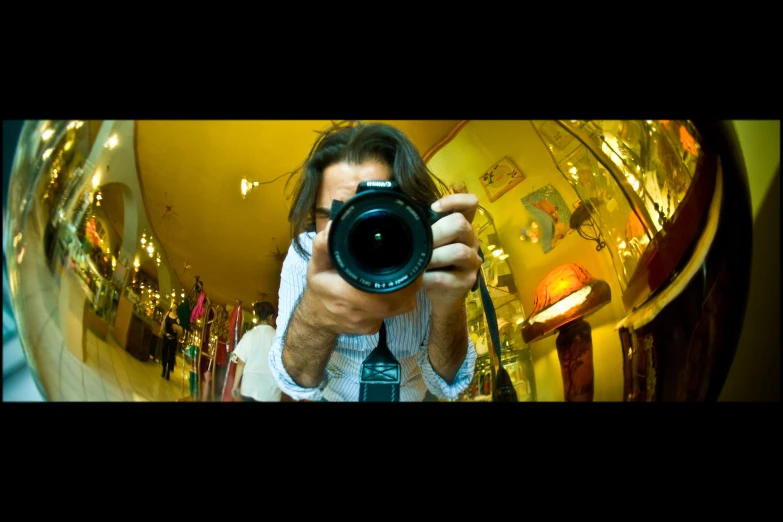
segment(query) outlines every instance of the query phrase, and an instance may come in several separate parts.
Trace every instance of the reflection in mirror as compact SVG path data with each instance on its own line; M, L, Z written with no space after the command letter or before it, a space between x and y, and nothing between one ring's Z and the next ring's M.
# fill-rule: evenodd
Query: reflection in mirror
M291 244L289 179L307 157L316 136L333 125L327 121L30 121L25 124L14 159L5 237L11 291L25 356L48 401L242 401L239 384L251 366L238 365L235 350L246 333L274 325L274 318L260 317L256 303L269 302L276 310L282 268ZM520 402L569 400L563 382L574 369L565 367L553 334L525 341L523 331L535 324L539 284L558 267L576 265L609 286L610 301L590 316L591 401L703 400L721 385L736 344L731 332L720 338L718 320L736 311L715 297L733 291L742 307L742 277L737 289L716 276L726 265L721 240L740 220L719 226L718 216L726 211L724 191L734 174L694 124L684 121L385 121L403 131L450 193L475 193L480 206L472 224L485 256L481 270L497 315L500 359L491 345L486 314L479 291L469 292L465 301L468 334L478 354L472 381L453 401L488 401L500 362L509 374ZM700 338L662 334L663 310L679 310L680 324L669 323L669 332L704 332ZM704 346L723 356L675 355ZM713 303L711 311L690 312L687 302ZM676 381L685 367L691 381Z

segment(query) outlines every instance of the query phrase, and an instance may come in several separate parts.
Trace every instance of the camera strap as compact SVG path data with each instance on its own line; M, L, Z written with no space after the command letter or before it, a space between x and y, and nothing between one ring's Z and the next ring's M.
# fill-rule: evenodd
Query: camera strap
M385 320L380 329L378 345L362 363L361 368L359 402L399 402L400 396L401 366L389 349L386 340ZM503 366L496 312L483 276L483 272L480 267L477 276L477 281L472 290L479 288L482 302L488 325L492 345L498 361L498 368L493 389L493 402L518 402L518 398L509 375ZM483 254L479 248L479 254L483 263L484 258Z
M492 345L498 361L498 368L493 387L492 402L518 402L518 398L512 382L508 373L503 366L501 348L496 312L483 276L483 271L479 269L477 280L479 286L482 303L486 317ZM484 255L479 248L479 254L483 263Z
M359 402L399 402L400 394L401 366L389 349L386 342L386 326L384 321L380 327L378 345L363 362L361 366Z

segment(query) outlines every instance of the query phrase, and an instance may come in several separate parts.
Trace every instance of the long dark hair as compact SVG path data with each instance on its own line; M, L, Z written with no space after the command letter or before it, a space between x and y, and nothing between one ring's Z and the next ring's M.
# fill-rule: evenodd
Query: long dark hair
M288 219L291 225L291 231L296 252L306 259L310 258L299 241L299 236L314 224L317 193L323 180L323 171L330 166L343 162L358 164L373 160L382 162L391 168L393 179L404 193L420 205L428 206L448 192L446 185L430 172L416 148L401 131L390 125L378 123L347 122L337 123L319 135L308 156L300 168L292 173L287 185L298 175L293 192L293 200Z

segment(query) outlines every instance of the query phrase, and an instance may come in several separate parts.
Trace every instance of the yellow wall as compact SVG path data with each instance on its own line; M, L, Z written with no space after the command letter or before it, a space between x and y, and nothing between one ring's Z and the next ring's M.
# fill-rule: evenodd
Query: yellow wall
M594 400L599 401L622 401L622 349L614 326L624 315L620 289L608 251L595 252L595 242L585 241L573 231L546 255L541 245L519 240L520 231L532 219L520 199L547 184L554 185L571 209L579 197L557 169L548 152L538 137L529 121L505 121L470 121L453 140L436 154L428 164L432 172L448 184L464 182L469 192L477 195L480 203L493 216L502 246L509 255L508 259L525 313L531 313L537 285L551 270L563 264L576 263L587 269L594 277L605 280L611 287L613 301L588 319L593 328L595 387ZM555 343L555 335L531 344L539 401L563 401L562 381ZM503 156L509 156L527 178L491 204L478 178Z
M718 401L780 401L780 325L779 321L780 299L780 230L779 226L780 206L779 178L780 166L780 120L745 120L733 122L741 147L748 177L754 220L752 264L749 297L741 335L730 370ZM776 238L777 244L765 238Z
M738 120L733 122L742 151L748 177L754 219L780 166L780 120Z

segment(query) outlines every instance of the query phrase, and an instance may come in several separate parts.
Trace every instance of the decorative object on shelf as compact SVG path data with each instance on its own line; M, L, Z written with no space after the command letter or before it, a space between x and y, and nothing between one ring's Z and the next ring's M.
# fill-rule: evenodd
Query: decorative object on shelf
M490 202L494 202L513 187L522 182L525 178L520 169L514 164L510 158L504 157L487 170L479 179L488 196Z
M602 201L598 198L590 198L586 202L578 201L577 206L570 219L570 227L574 230L584 239L597 242L596 251L602 250L606 245L602 235L598 227L596 227L591 214L595 212L598 206Z
M540 242L545 253L551 251L571 230L570 223L571 213L563 198L553 185L549 184L522 198L522 202L525 207L534 217L540 228Z
M594 279L584 267L574 264L561 266L549 273L541 282L537 288L533 311L522 329L523 340L527 343L542 339L559 330L556 342L563 380L565 402L589 402L593 400L593 382L594 378L593 365L591 329L585 318L611 301L611 290L606 282Z

